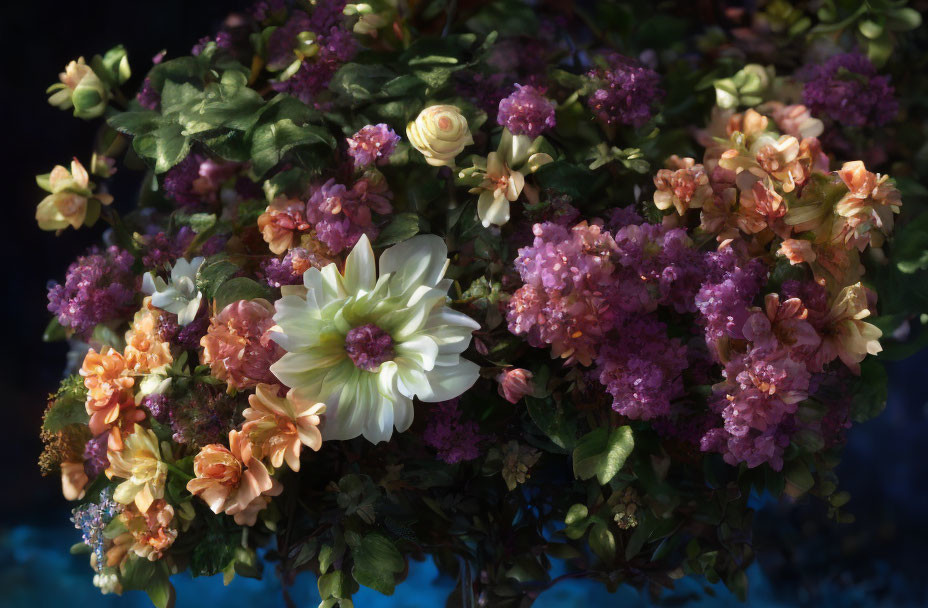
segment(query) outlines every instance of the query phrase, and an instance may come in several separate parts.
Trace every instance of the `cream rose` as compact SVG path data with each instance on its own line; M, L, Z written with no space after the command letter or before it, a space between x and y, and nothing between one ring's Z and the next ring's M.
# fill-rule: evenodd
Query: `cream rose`
M411 144L423 154L429 165L436 166L453 166L455 157L467 146L474 143L466 120L457 107L449 105L434 105L424 109L415 120L407 125L406 133Z

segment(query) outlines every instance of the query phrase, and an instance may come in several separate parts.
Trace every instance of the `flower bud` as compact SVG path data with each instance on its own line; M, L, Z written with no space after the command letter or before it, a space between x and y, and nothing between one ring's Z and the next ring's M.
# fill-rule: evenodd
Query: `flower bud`
M108 99L108 88L90 66L86 64L82 56L76 61L72 61L66 66L65 71L59 74L61 82L50 86L47 92L54 92L49 98L50 104L64 110L72 108L74 116L85 119L92 119L102 115L106 107Z
M466 120L457 107L449 105L436 105L425 108L418 116L415 121L408 124L406 131L411 144L424 156L428 164L435 166L453 166L455 157L468 145L474 143Z
M519 368L511 368L505 370L497 376L499 395L511 403L516 404L523 396L534 394L534 387L531 381L533 375L530 371Z

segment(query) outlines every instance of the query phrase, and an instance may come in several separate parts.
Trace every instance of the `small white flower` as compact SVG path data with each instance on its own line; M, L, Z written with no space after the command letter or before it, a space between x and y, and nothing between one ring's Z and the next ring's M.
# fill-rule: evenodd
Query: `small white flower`
M344 274L333 263L320 270L312 268L304 272L305 297L289 291L275 304L277 326L272 336L287 352L270 370L297 394L326 402L323 439L347 440L362 435L373 443L389 440L395 427L401 433L413 423L413 397L426 402L441 402L459 396L478 380L479 366L459 356L470 344L472 331L480 324L445 305L451 281L443 277L448 264L446 244L436 235L420 235L387 249L380 257L379 279L373 251L367 237L363 235L346 260Z
M178 259L173 266L169 284L152 272L146 273L143 278L142 291L148 295L152 296L151 304L158 308L178 315L178 325L186 326L194 320L199 309L203 294L196 288L196 278L198 270L204 261L204 257L197 257L189 262L185 259Z

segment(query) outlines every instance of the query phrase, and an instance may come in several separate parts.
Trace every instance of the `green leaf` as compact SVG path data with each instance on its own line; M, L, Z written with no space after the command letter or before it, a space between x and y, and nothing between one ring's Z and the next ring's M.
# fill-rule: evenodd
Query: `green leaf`
M352 548L352 556L354 563L352 574L355 580L360 584L376 590L386 595L392 595L395 585L395 574L400 572L406 567L404 558L389 539L377 533L369 533L362 538L357 546Z
M247 277L236 277L225 281L218 287L214 297L217 309L221 310L230 303L242 300L250 300L258 298L269 300L273 298L268 288Z
M893 243L893 257L899 270L904 273L909 274L928 268L928 213L924 213L912 221L905 224L898 230Z
M579 503L571 506L566 515L564 520L566 525L572 525L578 523L587 518L589 513L588 508L586 505Z
M175 590L167 575L163 574L162 576L157 576L153 578L148 586L145 590L153 604L157 608L169 608L174 606L176 597Z
M54 342L64 340L67 338L67 331L65 327L60 324L57 317L52 317L43 333L42 340L45 342Z
M318 588L321 599L335 598L340 599L349 599L358 589L358 584L350 577L340 570L337 570L323 574L318 580Z
M524 400L528 411L533 421L538 427L556 445L565 450L571 450L576 443L576 436L577 430L576 421L568 415L567 409L561 405L554 402L552 398L541 399L526 396Z
M251 153L253 161L253 171L258 178L279 163L285 154L294 147L313 144L324 144L331 148L335 148L335 140L323 127L312 125L297 126L291 119L283 119L274 123L259 125L252 136Z
M139 156L154 162L155 172L160 174L165 172L185 158L190 149L190 139L185 135L181 126L175 123L166 123L154 130L135 137L133 141L133 147Z
M593 174L586 168L564 161L556 161L546 164L534 173L534 178L542 189L548 189L568 195L574 198L584 198L589 194L594 183Z
M614 560L616 547L615 539L612 533L604 522L599 522L591 530L589 540L591 549L602 561L608 564Z
M604 485L610 481L621 468L632 451L634 446L634 441L631 428L627 425L615 429L599 428L589 433L580 439L573 453L573 466L575 476L581 479L589 479L596 476L600 484Z
M791 497L796 498L806 493L814 487L814 479L807 463L802 460L794 460L786 465L784 472L784 476L786 480L785 492Z
M218 530L211 530L206 533L201 541L196 544L190 556L190 572L192 576L211 576L221 572L231 563L235 556L236 547L240 545L241 534L228 534Z
M226 259L225 255L221 254L209 258L201 265L197 273L196 280L196 284L199 291L201 291L208 300L214 299L218 290L221 285L239 271L239 267Z
M868 357L861 364L861 373L855 385L850 410L850 417L855 422L864 422L877 416L885 407L888 394L888 376L883 364L873 357Z
M116 113L106 121L111 127L122 133L133 136L150 132L168 122L157 112L147 110Z
M404 241L416 235L420 230L420 215L410 212L403 212L395 215L393 220L382 231L374 244L377 248L386 247Z

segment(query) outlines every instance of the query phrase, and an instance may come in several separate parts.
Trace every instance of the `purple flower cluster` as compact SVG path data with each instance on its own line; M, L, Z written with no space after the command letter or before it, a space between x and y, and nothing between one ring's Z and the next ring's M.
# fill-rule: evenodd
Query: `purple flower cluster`
M517 84L514 92L500 101L497 116L497 124L506 127L513 135L525 135L534 139L546 130L554 128L556 124L554 103L543 96L542 91L532 86L525 86Z
M367 371L374 371L383 363L394 358L393 340L389 334L375 324L368 323L348 331L345 338L345 351L357 368Z
M571 229L549 222L533 226L535 238L532 246L520 249L514 264L524 283L515 293L510 301L507 316L509 331L524 336L530 345L537 347L551 346L553 356L589 365L594 358L605 333L615 322L614 312L609 303L616 286L613 276L615 243L610 234L597 225L579 224Z
M142 107L149 110L157 110L161 102L161 95L153 87L150 78L146 77L137 95L137 100Z
M80 337L87 338L98 324L111 320L125 318L135 311L138 279L132 270L134 259L130 253L112 245L104 251L92 247L87 255L80 257L68 267L64 284L53 284L48 291L48 310L56 315L60 324L75 331Z
M730 248L722 251L711 253L706 256L707 268L707 276L695 299L696 306L701 315L699 321L704 326L707 343L715 342L723 337L742 338L741 330L748 316L748 307L765 283L767 276L767 268L760 260L754 259L743 265L735 252Z
M295 285L303 283L303 274L295 267L294 262L307 252L300 248L289 249L283 258L272 258L262 263L261 270L265 281L271 288L279 288L285 285Z
M160 232L145 238L144 252L142 258L143 265L148 269L160 269L174 263L178 258L183 257L187 249L194 240L196 234L189 226L182 226L173 237L169 236L164 232Z
M608 341L597 358L599 380L613 397L613 409L628 418L646 420L670 414L671 400L683 394L682 372L687 368L687 348L678 339L669 337L664 324L648 316L634 316L615 331L617 339Z
M385 164L393 153L400 138L388 125L382 123L375 125L366 125L351 137L347 139L348 147L348 154L353 158L355 168L363 168L375 164Z
M611 66L607 69L596 69L589 72L588 77L594 82L596 89L587 101L590 108L600 119L609 124L622 124L636 126L641 126L652 117L652 105L665 94L659 86L660 78L656 72L626 57L613 53L608 59Z
M878 76L876 69L867 57L858 53L834 55L821 66L809 66L804 77L806 81L803 92L803 101L817 117L828 117L838 123L848 126L882 125L892 120L897 114L899 108L889 76Z
M83 455L84 459L84 470L89 479L93 479L102 473L105 469L109 467L109 462L107 454L107 448L109 436L109 430L97 436L92 438L86 443Z
M158 406L167 412L166 419L173 432L172 439L178 443L199 447L213 443L222 443L240 419L240 405L238 401L223 391L204 384L197 384L193 389L167 399L164 404Z
M388 215L392 210L390 203L392 196L384 179L379 174L373 173L360 178L350 189L332 179L321 185L315 187L306 207L306 219L314 225L317 239L328 247L331 253L336 254L354 246L364 233L373 241L379 232L371 214Z
M275 30L268 42L269 65L282 69L296 59L294 52L300 32L311 32L316 34L315 42L319 51L312 57L304 59L298 71L288 79L272 84L275 90L288 93L308 104L312 104L317 96L327 88L332 77L339 67L353 58L359 48L353 34L340 23L340 16L345 3L340 0L318 2L311 16L301 11L295 11L286 24Z
M113 489L109 487L102 491L97 502L89 502L72 510L71 520L77 529L81 531L83 542L92 550L98 569L106 564L105 552L107 540L103 531L113 518L123 511L123 506L115 501L112 496Z
M618 307L629 312L652 309L658 305L670 306L679 313L696 312L694 297L705 275L704 255L694 248L685 230L678 228L669 229L662 225L641 223L626 225L615 232L617 256L622 272L620 278L624 288L616 294ZM613 222L621 217L614 213Z
M430 411L427 425L423 433L423 441L429 446L437 450L439 458L447 464L454 464L459 462L473 460L479 456L479 445L482 439L477 423L473 421L461 421L462 415L459 406L459 399L452 400L435 404Z
M159 338L185 350L197 350L200 346L200 339L206 334L210 324L210 318L207 306L203 304L192 322L182 327L177 322L177 317L174 313L162 312L159 328Z
M182 206L199 206L203 201L202 195L195 190L195 182L200 176L199 172L200 166L205 160L205 156L195 153L191 153L179 163L165 173L163 179L163 188L166 195Z

